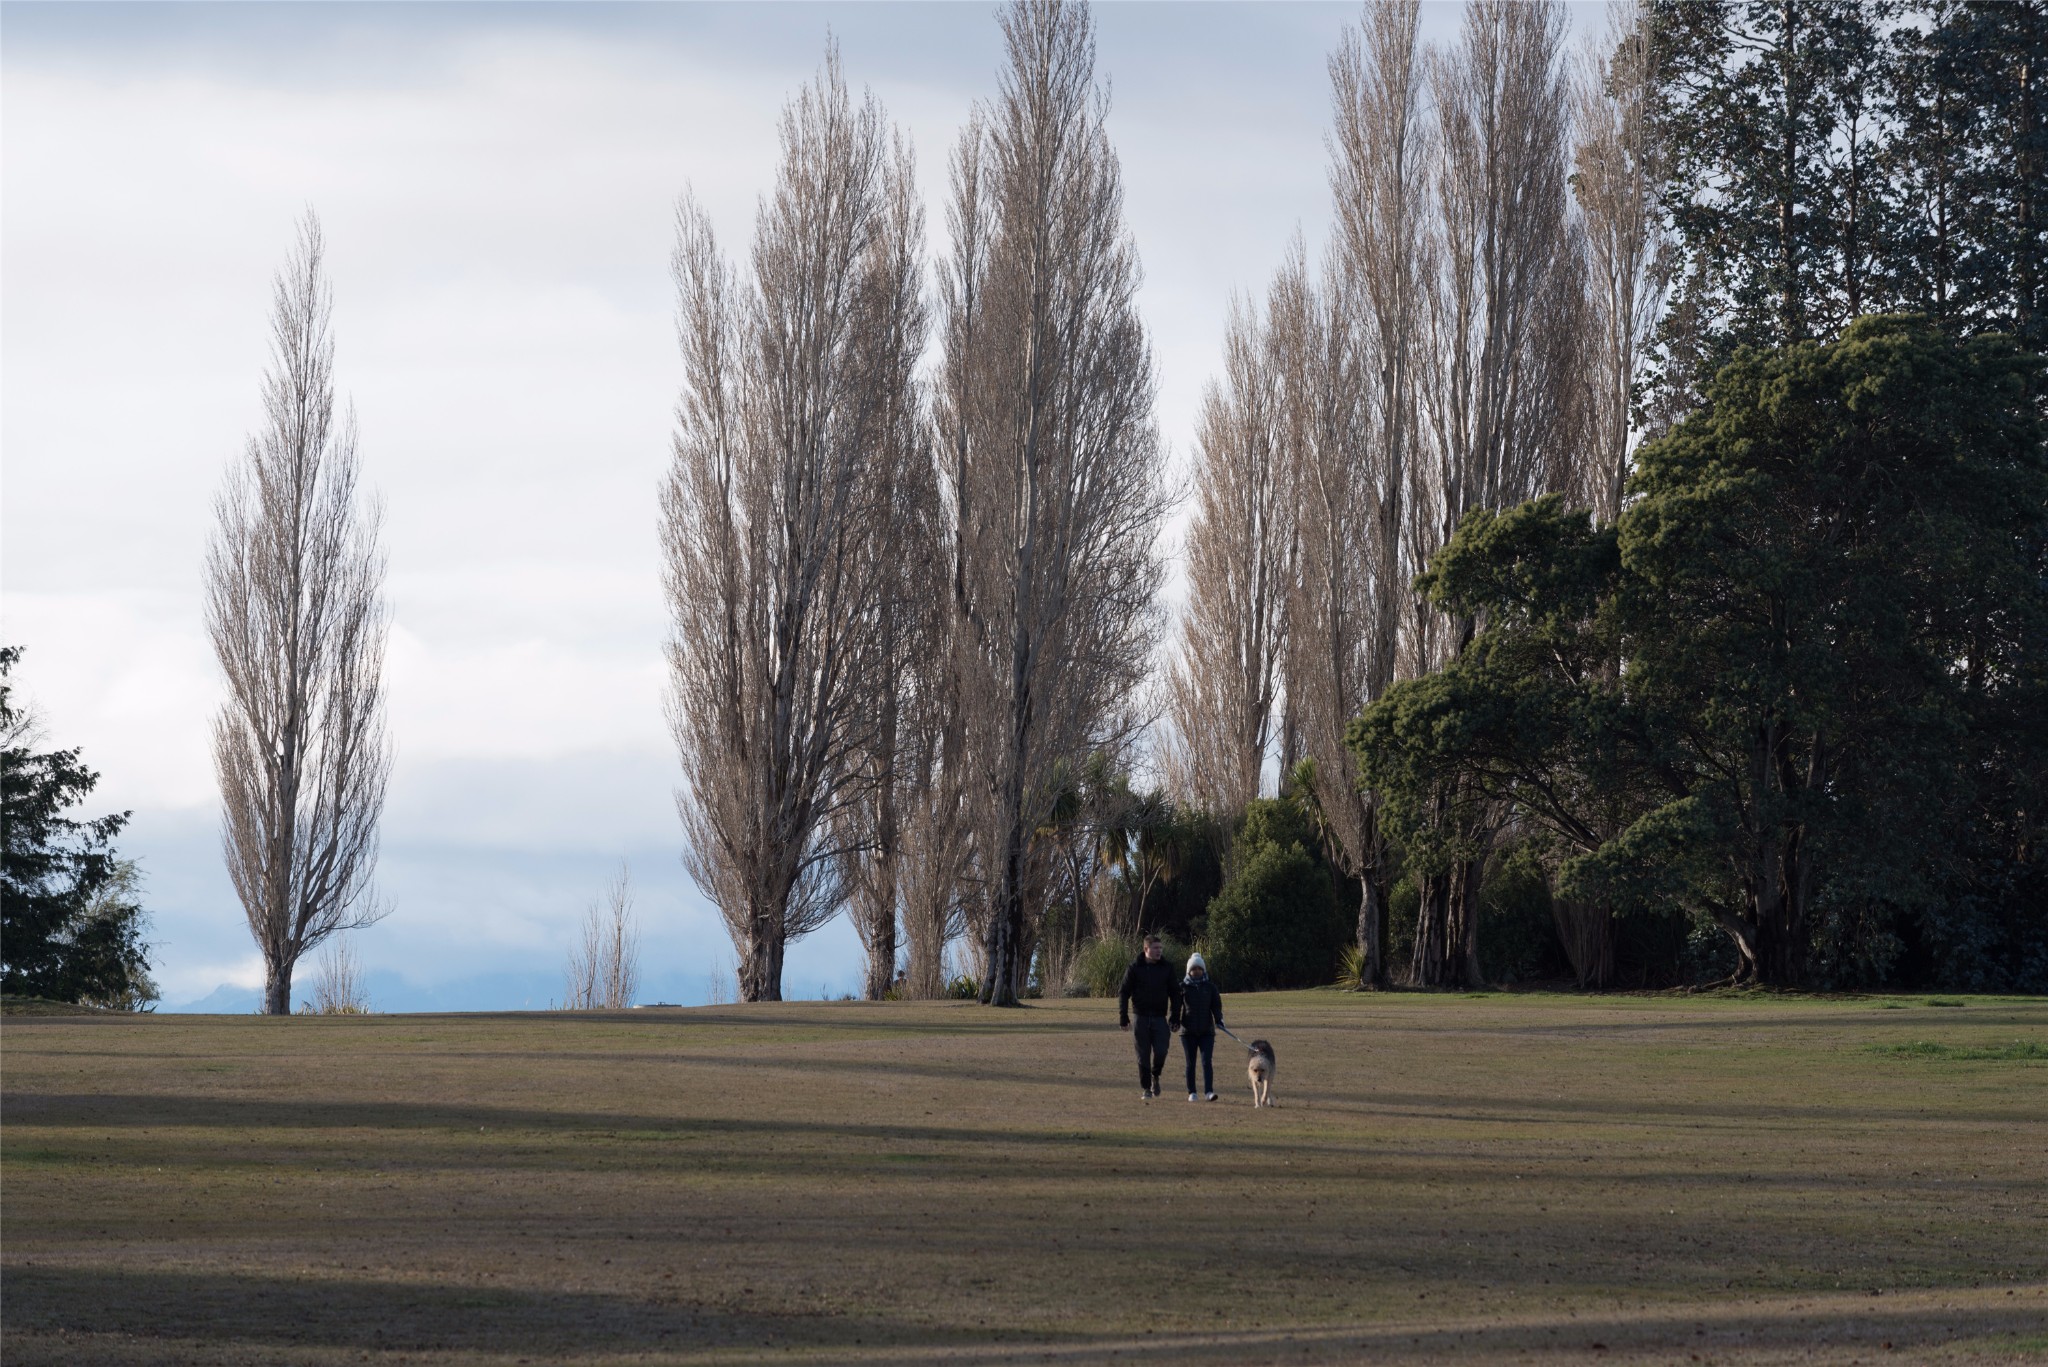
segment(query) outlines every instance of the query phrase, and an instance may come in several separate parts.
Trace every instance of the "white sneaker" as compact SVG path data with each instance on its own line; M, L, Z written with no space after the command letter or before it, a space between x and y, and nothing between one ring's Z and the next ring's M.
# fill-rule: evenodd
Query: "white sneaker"
M1197 1101L1197 1094L1191 1091L1188 1096L1188 1101L1192 1103Z
M1149 1102L1152 1098L1152 1092L1148 1089L1141 1092L1141 1099Z
M1214 1102L1218 1099L1217 1094L1212 1091L1206 1094L1205 1099L1208 1102ZM1191 1096L1191 1100L1194 1098Z

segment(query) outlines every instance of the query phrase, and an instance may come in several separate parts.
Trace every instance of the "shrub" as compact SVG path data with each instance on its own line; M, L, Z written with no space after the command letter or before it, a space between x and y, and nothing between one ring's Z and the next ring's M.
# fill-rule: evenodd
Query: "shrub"
M301 1004L300 1014L335 1015L362 1015L370 1013L370 1003L359 962L346 936L338 936L330 941L318 964L311 1001Z
M1134 955L1131 947L1120 939L1106 937L1090 940L1077 952L1072 971L1073 981L1086 989L1084 995L1095 997L1114 997L1117 993L1124 973Z
M972 977L965 974L955 976L947 985L946 994L948 998L959 1000L979 1000L979 983Z
M1262 807L1292 807L1292 803L1255 803L1240 837L1233 874L1208 909L1206 927L1211 973L1226 992L1320 985L1330 982L1352 930L1336 897L1329 869L1296 840L1279 843L1269 837L1292 834L1283 822L1257 810Z
M1117 997L1126 971L1140 949L1116 937L1102 937L1090 941L1077 952L1069 995L1105 998ZM1184 976L1187 959L1193 948L1167 933L1162 936L1162 956L1177 978Z

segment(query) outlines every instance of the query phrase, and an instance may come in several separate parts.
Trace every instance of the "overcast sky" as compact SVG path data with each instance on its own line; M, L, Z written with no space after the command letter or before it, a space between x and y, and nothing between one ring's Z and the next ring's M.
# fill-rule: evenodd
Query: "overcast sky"
M262 971L219 859L208 729L219 686L201 623L200 566L216 489L258 418L271 279L307 206L323 219L335 296L338 390L357 407L365 474L388 510L391 730L398 742L378 881L396 911L356 940L379 1008L547 1005L580 913L621 860L630 862L645 945L643 1000L700 1001L731 959L722 928L679 867L675 758L662 719L656 501L680 375L666 266L676 195L693 186L732 254L744 254L757 198L771 187L777 114L837 35L849 84L870 87L915 146L934 253L946 247L941 199L952 142L974 102L992 95L1002 53L989 4L900 5L26 5L0 6L0 632L28 651L16 681L43 714L51 743L79 747L103 778L92 805L136 814L120 849L142 860L164 1002L250 1009ZM1327 59L1353 5L1110 4L1097 8L1098 58L1146 281L1139 302L1154 338L1162 429L1181 462L1232 292L1261 290L1298 229L1315 251L1326 232ZM853 989L859 943L842 921L791 951L787 995ZM1425 5L1425 36L1450 37L1458 7Z

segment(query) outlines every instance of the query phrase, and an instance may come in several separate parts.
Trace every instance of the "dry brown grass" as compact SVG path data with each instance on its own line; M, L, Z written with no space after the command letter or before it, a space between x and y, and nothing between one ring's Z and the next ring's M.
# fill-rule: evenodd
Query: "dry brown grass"
M1232 998L1231 1016L1279 1045L1281 1108L1254 1112L1228 1038L1219 1105L1180 1100L1140 1103L1106 1002L1047 1002L1009 1013L956 1004L812 1004L604 1014L327 1018L10 1017L4 1033L4 1355L7 1362L716 1362L809 1357L829 1361L1555 1362L2006 1361L2048 1357L2048 1063L1967 1053L2048 1038L2048 1002L1972 998L1960 1008L1871 1000L1301 994ZM1898 1055L1881 1047L1926 1041L1951 1052Z

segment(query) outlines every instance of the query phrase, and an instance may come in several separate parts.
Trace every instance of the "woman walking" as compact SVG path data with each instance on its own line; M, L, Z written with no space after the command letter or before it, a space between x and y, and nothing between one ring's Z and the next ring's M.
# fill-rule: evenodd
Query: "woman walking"
M1181 990L1181 1041L1186 1063L1186 1079L1190 1102L1196 1101L1196 1060L1198 1053L1201 1061L1203 1098L1210 1102L1218 1100L1213 1081L1213 1055L1217 1028L1223 1024L1220 992L1208 978L1205 960L1198 952L1190 956Z

